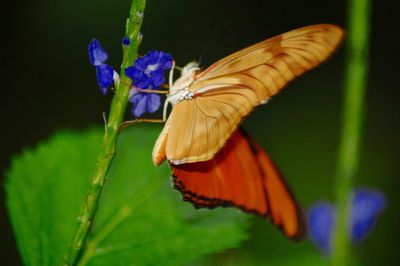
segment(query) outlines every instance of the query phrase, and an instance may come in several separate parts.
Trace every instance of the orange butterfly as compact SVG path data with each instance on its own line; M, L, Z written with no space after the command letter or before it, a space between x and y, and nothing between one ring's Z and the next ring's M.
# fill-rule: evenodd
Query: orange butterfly
M277 169L262 148L243 134L238 128L243 118L251 112L255 106L265 103L296 77L317 66L328 58L341 42L344 33L338 26L326 24L321 24L296 29L261 42L239 51L220 60L201 72L198 64L193 62L184 67L180 78L172 83L173 71L170 72L170 89L164 108L164 121L166 114L166 106L171 103L173 108L153 149L153 163L158 166L167 158L172 168L175 186L183 195L184 200L190 201L197 207L235 206L245 211L268 217L275 224L280 227L288 238L300 238L305 230L301 211Z

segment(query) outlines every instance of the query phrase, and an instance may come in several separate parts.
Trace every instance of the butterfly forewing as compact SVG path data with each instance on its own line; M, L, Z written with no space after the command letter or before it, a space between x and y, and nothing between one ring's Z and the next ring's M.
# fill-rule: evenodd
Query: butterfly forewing
M231 74L243 71L250 68L263 64L272 64L276 59L286 55L290 57L294 54L298 54L305 58L311 64L307 65L302 65L305 71L315 66L325 60L337 46L343 37L343 30L336 26L329 24L320 24L305 27L293 30L258 43L237 52L218 61L198 75L198 81Z
M173 164L190 163L210 160L223 146L237 128L241 121L254 107L267 101L271 97L277 93L296 77L315 67L327 59L339 44L343 36L343 31L337 26L326 24L321 24L297 29L266 40L244 49L220 60L198 75L188 90L195 94L195 98L177 103L171 113L168 130L164 130L154 148L153 155L154 164L160 164L165 157Z

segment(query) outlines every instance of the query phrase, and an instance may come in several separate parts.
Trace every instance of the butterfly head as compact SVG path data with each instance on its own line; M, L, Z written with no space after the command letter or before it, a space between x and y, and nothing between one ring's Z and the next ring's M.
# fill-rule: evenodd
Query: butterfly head
M181 74L181 77L186 76L191 76L200 70L199 63L195 61L192 61L183 67Z

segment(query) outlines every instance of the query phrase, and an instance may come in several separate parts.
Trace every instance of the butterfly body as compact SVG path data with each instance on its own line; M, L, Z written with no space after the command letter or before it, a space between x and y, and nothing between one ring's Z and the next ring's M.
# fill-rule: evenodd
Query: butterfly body
M180 77L174 82L170 84L169 93L167 96L166 103L171 103L174 107L178 103L184 100L191 100L195 94L189 90L190 85L191 86L194 81L199 70L200 69L198 63L194 62L190 62L182 69L182 73Z
M297 238L304 230L300 209L275 166L261 147L238 132L238 128L243 119L257 106L266 102L294 79L325 61L339 45L343 37L343 32L338 26L327 24L319 24L296 29L258 43L239 51L220 60L201 72L197 63L190 63L183 69L181 77L172 84L166 103L171 103L173 108L153 149L153 163L159 166L166 158L171 165L175 178L175 187L182 192L184 199L199 207L235 206L243 210L269 217L273 223L281 227L286 235L291 238Z

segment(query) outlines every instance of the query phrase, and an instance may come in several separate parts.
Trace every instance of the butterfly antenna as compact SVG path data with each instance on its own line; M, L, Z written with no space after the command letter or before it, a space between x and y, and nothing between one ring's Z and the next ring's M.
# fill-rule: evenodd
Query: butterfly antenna
M217 8L214 8L214 12L211 19L209 26L209 29L205 44L204 44L199 58L197 61L200 66L202 62L206 53L207 49L211 39L212 35L214 31L215 27L216 16Z

